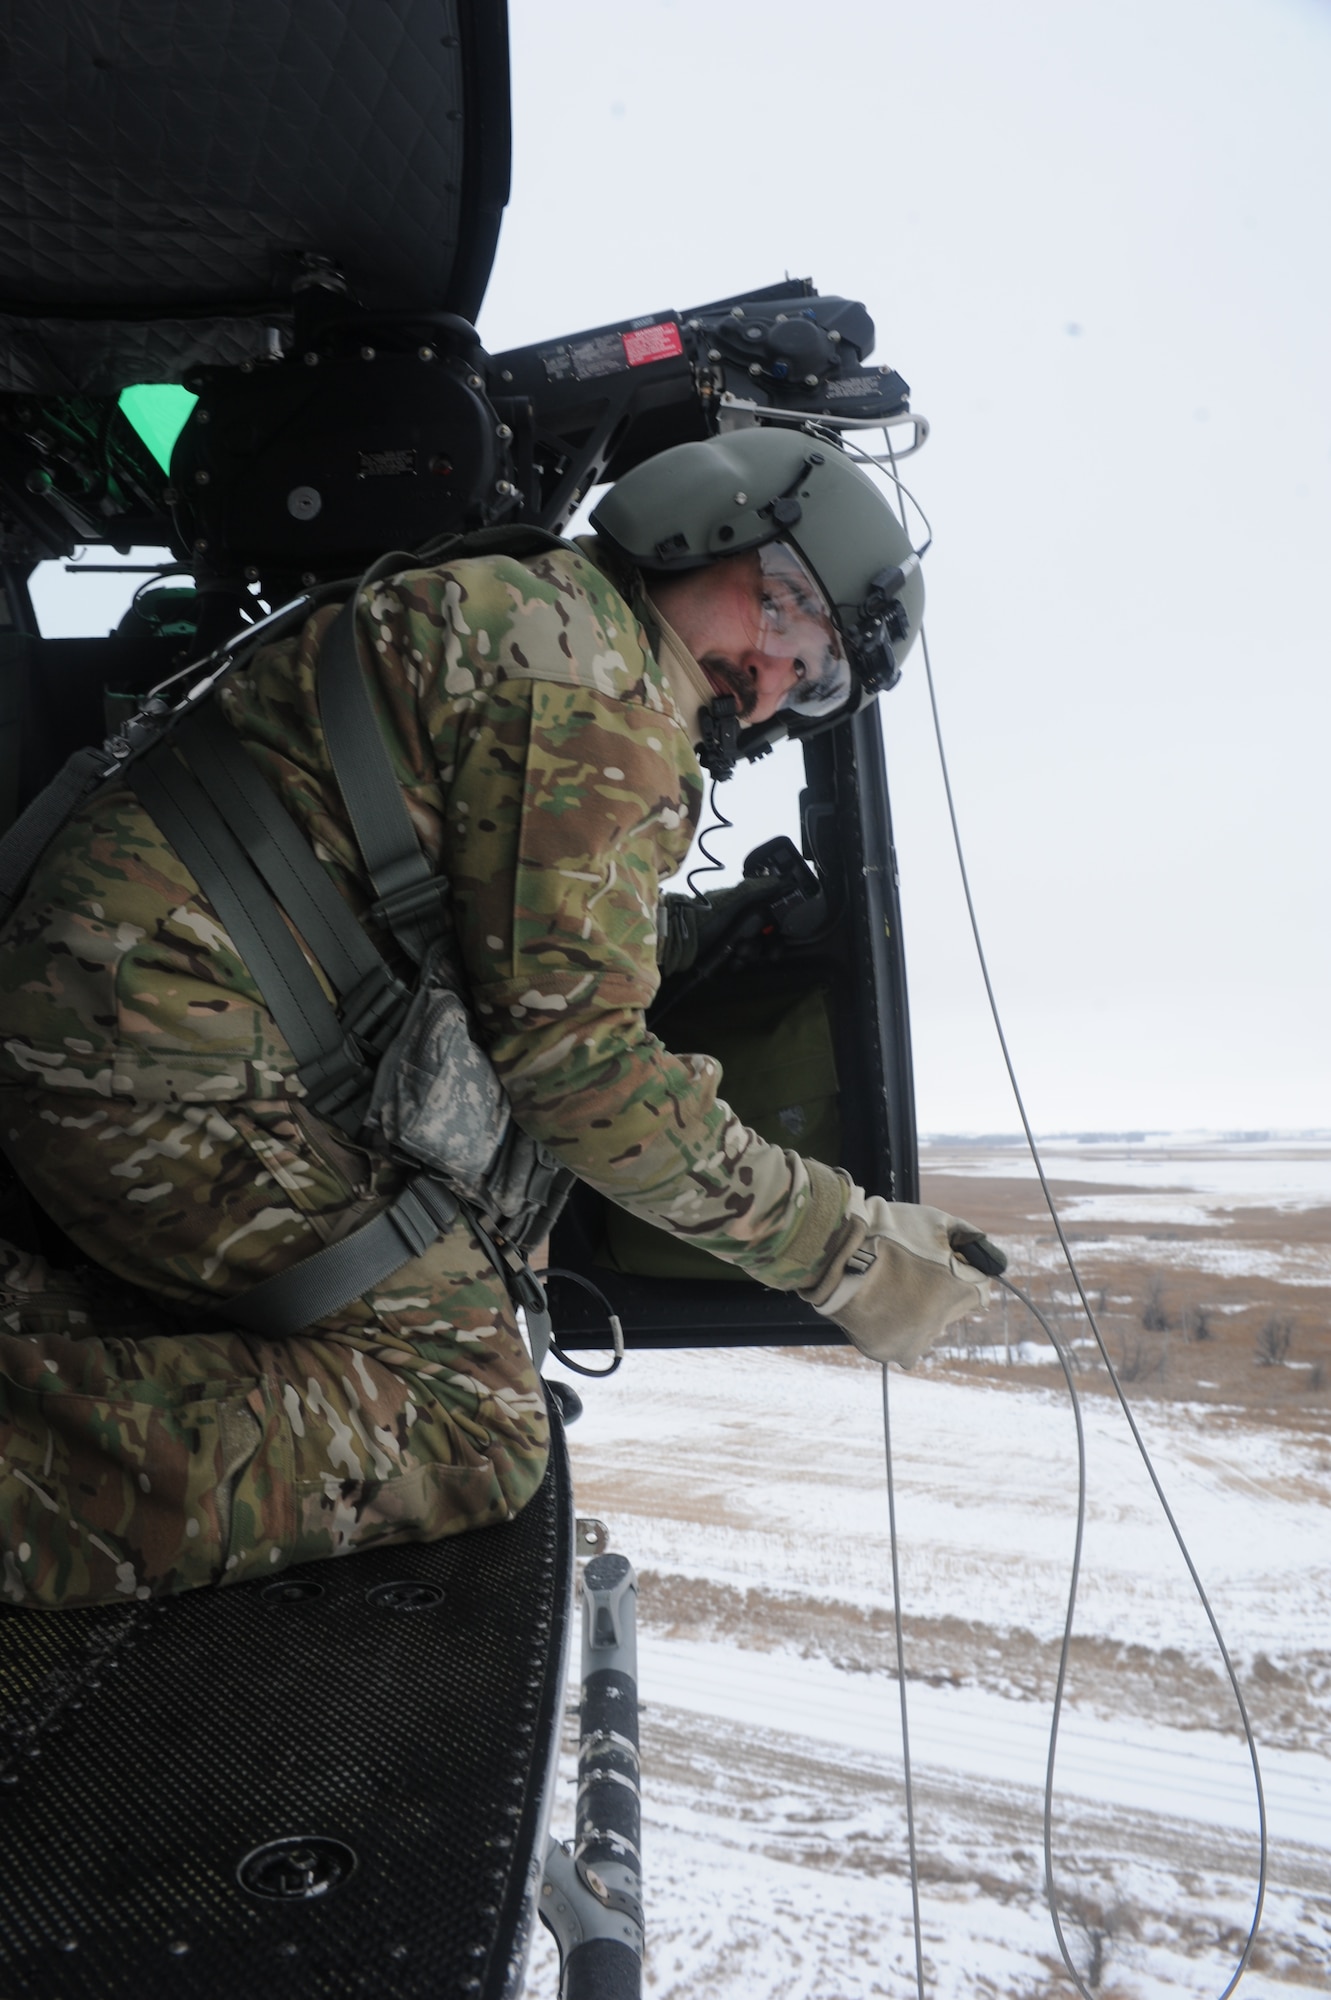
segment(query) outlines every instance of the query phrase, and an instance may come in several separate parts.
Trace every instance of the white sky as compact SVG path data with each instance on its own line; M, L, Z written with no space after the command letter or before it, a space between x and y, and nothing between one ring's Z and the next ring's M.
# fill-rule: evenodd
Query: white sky
M910 470L937 536L927 562L930 634L962 826L1000 1002L1037 1129L1331 1127L1331 1064L1326 1060L1328 642L1322 618L1331 512L1331 279L1325 213L1331 180L1330 0L942 0L826 0L817 9L783 0L512 0L514 187L480 331L492 350L800 275L868 305L880 330L877 356L902 370L934 436ZM965 928L917 651L884 709L901 875L922 1130L1013 1130L1016 1123ZM744 801L733 860L794 807L776 758L727 798Z

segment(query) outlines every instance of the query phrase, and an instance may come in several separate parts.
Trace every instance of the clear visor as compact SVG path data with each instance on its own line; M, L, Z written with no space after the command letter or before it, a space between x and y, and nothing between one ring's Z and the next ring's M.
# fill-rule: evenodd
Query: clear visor
M757 551L762 573L760 628L755 648L776 661L789 662L790 684L777 706L811 718L827 716L845 704L854 689L852 672L830 607L815 577L791 545L779 540L764 544Z

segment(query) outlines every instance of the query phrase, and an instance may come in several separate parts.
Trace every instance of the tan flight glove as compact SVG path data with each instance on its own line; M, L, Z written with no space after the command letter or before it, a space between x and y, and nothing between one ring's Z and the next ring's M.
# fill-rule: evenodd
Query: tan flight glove
M1006 1267L1006 1257L978 1229L932 1207L892 1202L879 1196L867 1197L857 1188L846 1217L851 1230L838 1242L834 1256L814 1286L800 1295L843 1328L858 1348L872 1359L912 1368L954 1320L989 1304L990 1290L985 1273L995 1275ZM974 1265L961 1254L965 1250L975 1259Z

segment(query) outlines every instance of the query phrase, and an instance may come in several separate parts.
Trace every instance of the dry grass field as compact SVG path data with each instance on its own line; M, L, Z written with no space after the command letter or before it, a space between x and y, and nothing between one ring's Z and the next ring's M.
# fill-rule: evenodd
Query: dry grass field
M1076 1177L1076 1161L1051 1153L1050 1185L1112 1360L1133 1397L1215 1404L1301 1429L1331 1433L1331 1197L1323 1205L1304 1194L1244 1199L1239 1169L1234 1193L1206 1191L1218 1161L1233 1169L1232 1148L1184 1146L1151 1150L1149 1185L1143 1187L1141 1151L1098 1146L1094 1179ZM982 1225L1012 1255L1011 1277L1036 1300L1080 1363L1079 1388L1109 1390L1025 1151L975 1144L924 1148L921 1199ZM1044 1339L1015 1300L962 1328L936 1364L953 1374L994 1376L1020 1358L1026 1382L1057 1379L1057 1363L1036 1361L1023 1344ZM1327 1148L1290 1146L1280 1156L1295 1175L1305 1166L1313 1179L1327 1161Z

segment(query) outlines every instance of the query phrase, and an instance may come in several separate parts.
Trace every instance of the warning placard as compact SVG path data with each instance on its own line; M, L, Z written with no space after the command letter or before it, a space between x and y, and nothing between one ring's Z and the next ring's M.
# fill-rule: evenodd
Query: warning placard
M625 356L630 367L647 364L680 355L683 351L680 329L676 322L670 320L649 326L630 330L622 335Z

